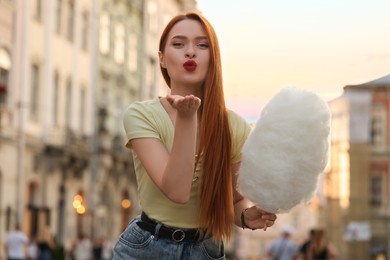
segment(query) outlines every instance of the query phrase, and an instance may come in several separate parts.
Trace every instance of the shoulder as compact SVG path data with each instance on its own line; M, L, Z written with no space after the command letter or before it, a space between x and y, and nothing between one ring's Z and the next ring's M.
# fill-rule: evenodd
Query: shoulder
M125 122L131 120L136 120L136 119L150 121L156 114L160 114L162 110L162 107L160 103L158 98L142 101L136 101L130 104L126 109L123 114L123 118Z
M159 104L159 101L156 97L155 99L140 101L136 101L130 104L125 111L125 114L130 113L133 111L147 111L155 109Z
M229 123L231 130L231 131L233 135L237 134L242 135L242 134L246 136L248 135L251 129L251 128L248 122L241 116L235 112L231 110L228 109Z
M246 120L241 116L234 111L230 109L227 109L228 116L231 123L246 123Z

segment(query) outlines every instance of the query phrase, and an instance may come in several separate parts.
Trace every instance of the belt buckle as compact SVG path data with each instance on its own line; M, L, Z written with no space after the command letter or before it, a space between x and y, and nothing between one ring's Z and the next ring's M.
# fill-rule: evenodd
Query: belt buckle
M172 239L176 242L180 242L184 240L185 236L185 232L183 230L179 229L175 229L172 234ZM181 237L177 238L176 237L177 235Z

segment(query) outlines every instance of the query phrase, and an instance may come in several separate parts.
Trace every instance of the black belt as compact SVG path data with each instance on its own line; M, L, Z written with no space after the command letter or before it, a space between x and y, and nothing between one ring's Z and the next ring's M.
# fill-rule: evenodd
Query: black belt
M194 241L198 241L200 237L200 233L198 229L188 229L172 228L161 225L161 226L158 232L158 236L164 238L171 239L176 242ZM149 232L154 235L155 233L156 235L156 228L158 224L157 222L151 219L143 212L142 211L141 217L141 221L137 222L136 224L142 229Z

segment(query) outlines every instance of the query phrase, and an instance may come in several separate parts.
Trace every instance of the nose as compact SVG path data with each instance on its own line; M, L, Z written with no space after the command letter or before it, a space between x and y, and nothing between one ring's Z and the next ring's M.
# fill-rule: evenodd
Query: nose
M190 45L186 50L185 57L188 58L194 58L196 56L195 51L192 45Z
M193 54L188 54L188 53L184 56L187 58L194 58L195 56L194 52Z

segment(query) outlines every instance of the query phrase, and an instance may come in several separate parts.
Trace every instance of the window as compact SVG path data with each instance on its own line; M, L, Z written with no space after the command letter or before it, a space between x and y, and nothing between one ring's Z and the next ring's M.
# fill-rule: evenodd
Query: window
M6 102L6 97L8 81L8 77L9 73L8 70L7 70L0 66L0 105L5 104Z
M6 96L8 89L9 71L11 68L11 61L10 57L8 53L4 48L0 48L0 105L6 103Z
M69 129L70 127L71 109L72 105L71 104L72 97L71 99L72 89L72 83L70 79L68 79L66 86L65 100L64 105L65 103L65 127Z
M39 187L37 183L35 182L29 182L28 185L27 200L28 204L27 212L28 210L27 219L27 223L29 223L29 235L32 236L37 236L39 227L39 223L38 219L42 213L40 215L39 208Z
M103 54L108 54L110 50L110 18L108 14L104 12L101 14L100 21L100 29L99 42L100 52Z
M172 15L170 14L164 14L162 18L162 25L165 26L168 24L171 19Z
M108 90L108 87L103 87L102 94L102 102L101 106L102 104L104 107L108 107L109 105L109 99L110 101L109 94L110 94Z
M156 34L158 31L158 17L157 8L157 4L154 2L149 1L148 6L148 18L149 32L153 34Z
M5 68L0 67L0 105L4 105L6 102L7 87L8 79L8 70L4 69Z
M137 46L137 38L135 33L130 33L128 37L128 68L130 72L136 72L137 70L137 61L138 57Z
M81 42L82 48L82 50L87 51L88 46L88 42L89 30L88 31L89 25L89 16L87 12L84 12L83 15L82 33L81 37L82 39L82 44Z
M115 122L116 126L115 132L118 134L120 134L122 130L123 125L122 116L122 112L124 107L123 104L123 97L120 95L119 94L116 98L116 124Z
M132 208L132 201L129 195L128 191L124 190L123 192L122 190L121 209L121 220L120 224L121 230L125 230L128 224L128 220L130 217L131 212Z
M124 60L125 46L125 29L123 24L119 23L115 25L115 33L114 52L114 59L117 63L122 64L123 64Z
M39 107L40 87L40 69L38 65L34 64L33 63L31 70L31 75L30 102L30 115L33 120L38 120L39 112Z
M59 108L59 83L60 81L58 72L56 72L54 76L53 96L53 124L57 126L59 122L58 118Z
M75 14L74 3L73 1L69 1L68 4L68 14L67 31L67 36L68 40L73 41L74 27L74 16Z
M373 176L372 178L371 176L370 191L370 204L373 206L380 206L382 203L383 181L381 176Z
M86 89L84 85L81 89L80 98L80 129L81 133L84 133L85 129L86 113Z
M35 17L37 21L41 21L42 19L42 0L36 0L35 5Z
M371 123L371 138L370 143L376 148L383 148L385 147L386 137L386 112L384 106L381 104L374 104L372 108L371 114L372 118Z
M147 64L147 77L146 79L147 83L146 96L149 97L153 97L156 93L157 89L156 88L157 84L156 79L157 72L156 71L156 59L153 57L149 57L149 61Z
M56 15L56 32L59 34L61 34L61 26L62 22L61 24L62 18L62 0L57 0L56 13L57 17Z

